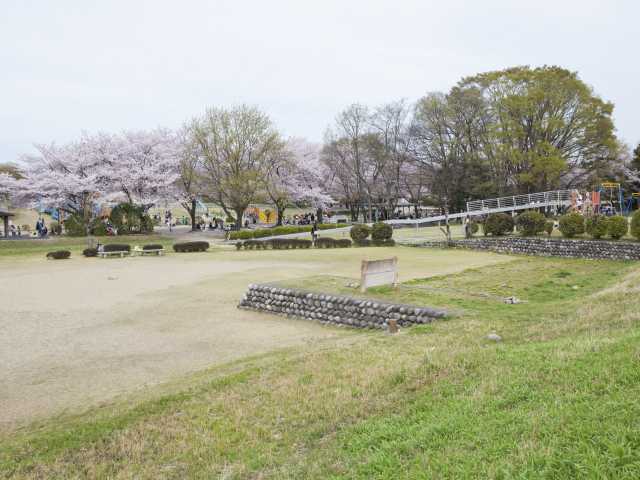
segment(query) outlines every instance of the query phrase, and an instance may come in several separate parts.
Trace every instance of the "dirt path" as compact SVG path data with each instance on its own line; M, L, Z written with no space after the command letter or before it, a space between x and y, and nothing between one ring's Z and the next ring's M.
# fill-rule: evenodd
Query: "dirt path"
M9 429L26 421L66 411L74 412L121 394L215 364L275 349L342 335L342 331L312 323L238 310L236 304L249 283L279 280L322 274L332 274L356 277L362 256L382 258L391 254L385 249L368 249L331 251L239 252L218 249L208 253L104 260L76 258L66 261L46 261L41 259L3 260L0 269L0 429ZM464 252L446 253L424 249L396 248L392 253L400 257L401 279L441 274L507 260L503 255Z

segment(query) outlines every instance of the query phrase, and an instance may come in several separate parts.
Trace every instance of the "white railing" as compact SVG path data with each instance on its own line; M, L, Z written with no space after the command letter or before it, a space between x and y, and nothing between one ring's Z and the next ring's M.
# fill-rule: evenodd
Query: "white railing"
M571 190L558 190L556 191L542 192L523 195L519 195L482 200L467 202L467 212L479 212L503 209L514 209L531 208L549 206L563 206L571 203Z

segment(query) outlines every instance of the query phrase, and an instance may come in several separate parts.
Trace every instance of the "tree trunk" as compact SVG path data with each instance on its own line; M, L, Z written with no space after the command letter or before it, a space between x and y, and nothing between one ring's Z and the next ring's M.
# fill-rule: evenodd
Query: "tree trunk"
M197 203L195 198L191 200L191 204L189 212L191 218L192 230L192 231L196 231L197 230L196 223L196 207Z
M286 204L284 204L280 202L275 202L276 207L276 211L277 217L276 226L282 226L283 223L284 213L286 209Z
M236 208L234 210L236 214L236 218L235 220L236 224L236 228L238 231L241 230L242 226L243 216L245 208Z
M322 208L317 208L316 213L317 223L319 224L323 223L323 213Z

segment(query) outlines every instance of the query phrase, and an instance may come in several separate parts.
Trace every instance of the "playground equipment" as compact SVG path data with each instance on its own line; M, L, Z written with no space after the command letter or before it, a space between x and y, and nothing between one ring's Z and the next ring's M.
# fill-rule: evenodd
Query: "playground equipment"
M603 182L599 187L597 192L600 197L599 208L596 212L608 215L616 215L614 214L628 215L634 210L634 206L636 207L640 206L640 192L632 192L629 196L625 196L625 192L620 183L614 182Z

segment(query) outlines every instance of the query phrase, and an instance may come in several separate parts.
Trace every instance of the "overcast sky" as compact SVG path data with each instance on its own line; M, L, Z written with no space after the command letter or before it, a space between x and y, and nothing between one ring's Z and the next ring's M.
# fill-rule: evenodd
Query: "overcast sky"
M640 63L639 59L640 2L632 0L477 1L431 0L334 0L223 0L195 1L1 0L0 15L0 161L13 161L34 142L65 142L78 136L81 131L144 129L160 126L177 127L209 106L229 106L239 103L255 104L270 114L285 135L300 136L319 141L339 110L356 101L373 105L400 98L414 101L429 91L446 91L463 76L518 65L556 64L577 72L601 97L615 103L615 120L619 136L633 145L640 140Z

